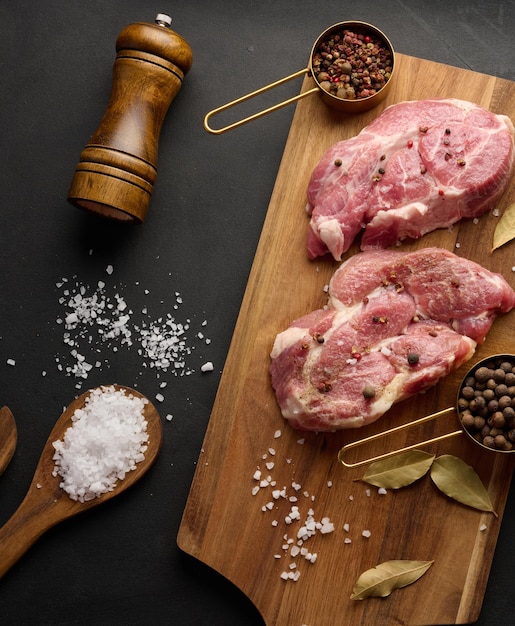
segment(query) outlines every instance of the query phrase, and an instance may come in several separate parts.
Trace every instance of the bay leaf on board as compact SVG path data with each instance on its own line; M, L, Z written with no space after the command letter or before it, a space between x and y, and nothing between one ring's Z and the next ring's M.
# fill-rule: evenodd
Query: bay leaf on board
M382 563L373 568L367 570L360 575L353 589L351 599L356 600L360 600L370 597L388 597L394 589L402 588L415 582L426 573L434 561L390 560Z
M431 467L430 475L433 482L443 493L463 504L482 511L491 512L496 516L489 494L475 470L461 459L452 455L443 455L436 458Z
M495 229L493 237L492 252L498 248L512 240L515 236L515 202L505 209L505 210L502 216L499 220Z
M370 484L380 487L394 489L398 489L411 484L424 476L430 468L435 458L435 455L419 450L410 450L403 453L372 463L368 468L361 480Z

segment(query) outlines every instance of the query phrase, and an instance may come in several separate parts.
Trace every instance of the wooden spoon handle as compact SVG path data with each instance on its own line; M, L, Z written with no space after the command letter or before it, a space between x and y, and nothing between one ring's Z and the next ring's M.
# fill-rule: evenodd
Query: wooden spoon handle
M17 444L17 429L13 414L8 407L5 406L0 409L0 475L5 470L12 458Z
M45 514L48 508L53 506L53 502L42 500L38 502L28 494L13 515L0 529L0 579L16 563L44 532L58 521L54 516Z

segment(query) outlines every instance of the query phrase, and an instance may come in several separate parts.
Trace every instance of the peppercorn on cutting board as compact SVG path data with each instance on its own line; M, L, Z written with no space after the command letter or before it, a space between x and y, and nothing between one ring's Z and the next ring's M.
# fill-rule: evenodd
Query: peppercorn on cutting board
M462 435L425 448L433 453L457 455L473 466L487 487L498 517L465 507L441 494L427 477L402 490L382 494L358 480L366 468L345 469L337 460L337 452L344 444L455 404L458 386L467 369L479 359L494 353L515 353L515 311L497 319L486 340L470 362L426 393L398 404L379 421L362 429L331 434L299 433L283 422L268 377L269 355L275 336L296 318L326 303L324 288L337 265L327 257L313 262L306 258L305 244L308 222L304 211L306 186L311 172L328 145L356 134L388 105L401 101L438 97L455 97L469 100L515 120L515 83L399 54L395 82L386 102L370 112L347 118L326 107L318 96L309 96L298 103L186 507L178 535L178 546L231 580L254 602L268 626L331 626L335 624L394 624L414 625L472 623L478 618L512 475L513 458L483 451ZM469 221L430 234L404 248L411 249L434 245L449 249L503 275L515 287L514 261L515 241L490 253L494 228L499 218L488 212L475 224ZM434 564L419 582L393 592L388 599L349 600L354 584L361 572L389 559L434 560ZM372 444L360 452L368 456L458 428L457 415L452 415ZM311 515L317 523L328 517L335 527L331 533L316 532L302 544L309 554L293 556L287 549L297 541L297 531ZM515 201L515 183L511 184L498 206L501 210ZM286 520L294 505L298 507L299 519ZM311 86L311 78L305 77L303 90ZM275 500L273 490L283 492Z

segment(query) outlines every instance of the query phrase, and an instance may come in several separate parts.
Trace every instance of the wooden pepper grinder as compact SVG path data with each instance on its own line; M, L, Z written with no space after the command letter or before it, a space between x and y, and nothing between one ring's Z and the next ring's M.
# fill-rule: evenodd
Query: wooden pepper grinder
M171 18L159 13L154 23L134 23L123 29L117 38L112 90L107 109L98 128L81 153L67 199L74 205L119 221L142 223L146 215L157 174L158 139L166 113L192 63L192 52L187 42L170 28Z

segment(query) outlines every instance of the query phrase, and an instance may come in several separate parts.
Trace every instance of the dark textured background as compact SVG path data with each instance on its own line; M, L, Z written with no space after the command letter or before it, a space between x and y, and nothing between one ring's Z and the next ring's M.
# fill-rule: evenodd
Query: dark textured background
M218 138L203 131L202 120L207 110L306 66L313 42L330 24L350 18L371 22L386 32L399 52L514 80L515 1L426 0L348 3L324 0L193 0L163 4L141 0L39 0L0 3L0 132L2 151L0 174L0 404L10 406L19 424L18 452L0 481L0 524L8 519L22 499L48 433L64 406L82 389L113 382L134 386L153 399L160 390L166 398L157 408L174 419L164 422L164 446L153 470L138 484L120 498L50 530L0 582L0 623L7 625L249 625L263 624L254 607L231 584L178 550L175 539L294 110L292 106ZM66 198L79 153L98 124L109 97L116 36L130 22L153 20L158 11L173 15L173 28L192 45L194 64L169 112L161 133L158 177L147 220L142 227L126 227L96 219L68 205ZM103 279L108 294L120 293L133 310L133 323L171 313L181 322L192 320L186 343L194 349L185 361L195 372L187 377L157 376L136 350L103 345L99 357L104 364L81 383L57 367L72 363L58 319L65 313L57 284L64 277L77 284L93 286ZM511 490L479 622L481 626L514 623L513 564L515 556L515 493ZM261 102L297 94L302 80L297 79ZM200 374L199 367L207 359L216 365L213 373ZM200 329L212 342L208 344L194 337ZM184 301L175 310L177 291Z

